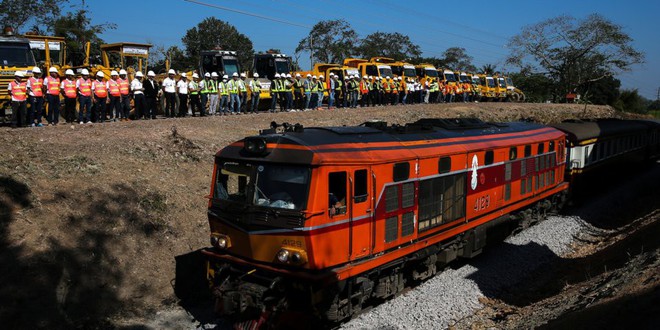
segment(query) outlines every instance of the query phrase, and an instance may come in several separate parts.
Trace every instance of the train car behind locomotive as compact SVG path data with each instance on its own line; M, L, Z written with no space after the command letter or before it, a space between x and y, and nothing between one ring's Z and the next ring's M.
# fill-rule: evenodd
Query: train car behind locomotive
M565 134L554 128L531 123L485 123L475 119L423 119L413 124L387 126L385 122L368 122L360 126L305 128L299 125L276 126L232 144L217 153L208 210L212 248L203 250L208 258L208 276L221 314L251 318L289 308L303 309L322 320L339 321L357 313L368 299L390 297L401 291L405 283L431 277L443 265L458 257L471 257L480 253L488 239L502 236L499 229L510 229L554 209L563 202L568 186L563 180L565 161Z

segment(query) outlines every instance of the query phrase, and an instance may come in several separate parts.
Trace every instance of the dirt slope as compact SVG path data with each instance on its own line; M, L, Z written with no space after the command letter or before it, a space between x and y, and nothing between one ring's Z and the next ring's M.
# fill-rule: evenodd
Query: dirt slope
M0 323L11 328L42 327L54 328L91 327L112 327L114 317L145 315L176 301L172 285L175 274L175 257L209 245L205 214L213 157L216 151L229 143L267 127L271 121L297 123L307 126L353 125L372 119L382 119L392 123L411 122L423 117L477 117L489 121L506 121L530 118L543 123L557 122L569 118L617 117L621 115L608 107L537 104L493 104L423 105L360 109L161 120L21 129L0 128L0 282Z

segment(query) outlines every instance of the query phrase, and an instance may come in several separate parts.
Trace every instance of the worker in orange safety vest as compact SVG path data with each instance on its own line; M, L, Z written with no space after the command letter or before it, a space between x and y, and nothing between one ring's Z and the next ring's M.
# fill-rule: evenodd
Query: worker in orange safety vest
M75 120L75 116L77 96L77 92L76 83L74 80L74 73L72 69L67 69L65 73L66 79L61 82L60 88L60 92L64 97L65 107L65 111L64 115L66 123L73 123Z
M27 126L27 115L26 111L27 109L26 105L27 101L27 82L22 80L25 75L23 71L16 71L14 75L15 79L8 84L8 91L11 96L12 119L11 126L13 128Z

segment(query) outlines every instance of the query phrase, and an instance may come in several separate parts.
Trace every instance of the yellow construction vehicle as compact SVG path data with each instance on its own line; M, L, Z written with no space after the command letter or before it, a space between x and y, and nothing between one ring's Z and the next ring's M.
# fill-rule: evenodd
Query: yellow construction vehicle
M483 101L492 101L497 100L496 88L496 84L494 79L492 76L484 74L479 74L478 76L480 81L481 99Z
M392 69L390 65L379 62L373 62L369 60L353 58L348 58L344 60L344 66L348 67L357 68L360 76L368 75L368 76L385 78L394 76Z
M483 97L483 93L482 95L480 80L479 76L475 74L469 74L471 80L471 84L474 95L473 98L476 101L480 101Z
M525 95L522 90L519 89L515 87L511 78L512 77L505 76L504 79L506 84L507 92L507 100L514 102L524 102L525 100Z
M93 77L98 71L102 71L106 77L109 77L112 70L118 71L124 69L127 71L129 80L133 80L135 72L140 71L146 76L148 63L149 49L153 46L148 44L124 42L101 45L101 64L92 65L90 73Z
M37 63L37 66L41 68L46 73L51 67L55 67L62 73L62 68L66 66L66 45L64 37L46 36L31 34L26 34L25 36L30 42L30 47Z
M6 27L0 37L0 120L4 120L7 115L11 114L11 96L6 92L8 88L8 84L13 80L16 71L23 71L30 74L33 67L37 65L33 53L30 48L30 41L26 38L14 35L12 28Z
M439 77L437 69L431 64L427 63L421 63L417 65L415 65L416 74L419 79L420 79L420 83L423 85L425 84L427 80L432 79L436 79Z
M265 53L258 53L254 55L252 71L258 73L259 77L258 79L261 85L260 102L261 107L269 106L271 98L270 91L271 80L274 79L275 74L291 74L293 65L292 67L291 57L284 54L278 53L272 50L270 50Z
M441 79L444 80L445 84L448 84L455 87L457 80L455 73L452 70L446 69L442 69L442 72ZM440 73L440 69L438 69L438 73Z
M495 91L497 99L497 101L505 101L507 98L507 90L505 80L503 77L499 76L494 76L493 78L495 82Z

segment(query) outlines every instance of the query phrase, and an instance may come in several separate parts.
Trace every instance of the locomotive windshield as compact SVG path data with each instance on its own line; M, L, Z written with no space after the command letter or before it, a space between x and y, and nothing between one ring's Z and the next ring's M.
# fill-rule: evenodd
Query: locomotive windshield
M305 207L310 177L310 170L304 167L274 164L244 164L233 162L226 162L219 166L214 197L218 199L264 207L300 210Z

